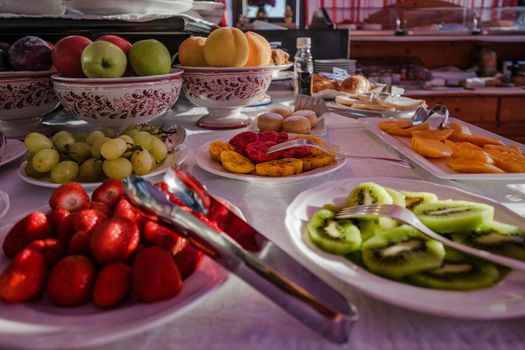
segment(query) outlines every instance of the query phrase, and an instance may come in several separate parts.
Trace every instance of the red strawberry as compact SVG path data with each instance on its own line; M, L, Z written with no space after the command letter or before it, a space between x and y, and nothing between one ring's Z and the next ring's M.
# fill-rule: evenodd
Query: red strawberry
M186 279L188 277L197 269L201 262L204 257L204 253L188 242L181 251L174 255L174 260L177 265L181 275L182 279Z
M244 155L245 151L246 145L252 142L259 141L259 137L258 134L252 131L246 131L238 134L233 137L233 138L229 140L229 142L235 149L235 151Z
M311 152L310 147L306 146L297 146L299 147L294 147L283 151L281 156L284 158L302 158L308 156Z
M93 201L103 202L111 208L117 203L120 198L124 196L124 186L120 180L112 179L104 182L98 187L96 188L91 197Z
M101 211L96 209L87 209L80 211L73 214L75 216L75 220L73 223L73 227L74 231L78 231L82 230L89 231L93 229L99 223L107 218L105 214Z
M16 255L14 259L3 272L0 278L0 299L9 303L15 303L27 301L39 294L45 284L45 280L47 272L47 268L45 260L42 254L36 250L24 249Z
M48 239L36 240L29 244L26 249L33 250L40 252L44 258L48 266L51 267L58 261L65 256L65 248L62 242L55 238L46 238Z
M172 234L177 235L174 231L167 227L163 225L153 221L148 220L144 224L142 230L142 235L145 243L150 244L155 244L161 236Z
M65 257L56 264L50 272L47 284L47 295L54 305L66 307L71 307L81 305L86 303L90 300L92 288L95 280L96 272L95 266L87 257L80 255L71 255Z
M111 216L112 212L110 207L106 204L102 202L96 201L92 201L90 207L90 209L94 209L99 210L104 213L106 217L107 217Z
M104 221L93 230L89 242L89 248L91 255L97 263L102 264L117 261L125 262L137 247L140 239L140 234L139 229L136 223L124 217L114 217Z
M256 141L258 142L253 142L246 145L245 152L249 159L255 163L259 163L279 159L282 152L274 152L270 154L266 153L269 147L277 144L276 142L270 141Z
M178 269L171 255L162 249L157 247L149 247L141 251L137 256L132 269L132 281L133 289L138 299L143 302L153 302L172 298L179 293L182 286L182 280Z
M173 255L175 255L179 253L189 244L186 239L182 238L179 234L171 233L162 236L156 241L155 245L169 252Z
M52 210L47 213L47 218L53 232L56 232L57 230L62 224L65 220L70 214L69 210L63 209L59 209L55 210Z
M141 218L142 219L140 211L135 208L126 198L121 198L117 203L114 208L113 215L116 217L123 217L127 218L136 223L140 225Z
M87 255L89 252L89 242L91 235L91 231L80 230L73 234L69 242L68 249L68 255Z
M100 308L111 308L121 303L128 295L131 289L131 268L123 263L119 262L114 262L103 267L99 272L97 276L93 292L93 303Z
M76 218L76 216L74 212L67 217L65 219L56 231L56 237L62 241L67 245L74 234L75 232L74 225Z
M35 240L47 238L51 236L51 227L45 214L39 211L36 211L29 214L14 225L8 233L3 243L3 250L6 256L13 259L15 255L21 251L30 243Z
M49 200L49 204L52 209L66 209L70 211L75 211L89 208L90 204L90 200L88 195L79 183L75 182L68 182L58 187L52 194Z

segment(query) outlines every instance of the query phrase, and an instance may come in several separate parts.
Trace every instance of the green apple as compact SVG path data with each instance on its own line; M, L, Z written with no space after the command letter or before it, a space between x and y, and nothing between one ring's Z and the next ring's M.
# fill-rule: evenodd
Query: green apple
M90 78L115 78L123 76L126 70L127 64L127 58L123 51L117 45L104 41L96 41L86 46L81 55L81 63L82 69L85 75Z
M160 75L169 73L171 69L171 57L167 48L159 41L152 39L142 40L134 43L129 52L129 59L132 70L138 76Z

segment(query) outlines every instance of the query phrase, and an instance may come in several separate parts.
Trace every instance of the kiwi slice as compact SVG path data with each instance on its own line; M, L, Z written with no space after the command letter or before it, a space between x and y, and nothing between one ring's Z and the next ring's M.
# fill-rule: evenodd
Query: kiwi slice
M427 192L418 192L400 191L401 194L404 195L405 203L406 208L412 210L419 205L428 203L433 202L438 200L438 196L433 193Z
M341 206L337 206L337 205L331 203L327 203L322 206L323 209L327 209L335 213L339 212L342 208Z
M476 231L491 226L494 212L494 208L492 206L480 203L465 201L445 200L447 201L437 201L419 205L413 210L423 224L438 233L452 233Z
M351 220L336 220L334 212L328 209L321 209L313 215L307 226L307 232L311 240L315 244L321 249L329 253L339 255L344 255L358 249L361 244L361 237L359 229Z
M525 233L519 227L503 223L494 220L491 227L485 230L453 234L452 239L460 243L477 248L489 251L494 253L521 260L525 260Z
M442 266L435 269L425 271L407 276L406 279L409 283L428 288L465 291L490 287L499 281L501 277L500 273L496 265L488 262L473 258L454 250L447 248Z
M393 203L395 205L402 206L400 207L404 207L406 206L405 199L405 195L402 193L393 189L388 187L384 187L388 194L392 197Z
M399 279L405 276L426 270L441 267L445 253L442 243L431 239L421 233L412 227L407 225L402 225L392 229L378 232L374 236L363 243L362 248L362 252L363 262L370 271L389 278L395 279Z
M393 199L388 193L385 188L377 184L370 182L360 184L353 189L348 196L345 202L345 207L362 205L381 204L393 204Z
M376 232L383 230L383 228L382 228L377 220L363 220L359 219L357 224L360 230L362 240L365 241L369 239L374 236Z

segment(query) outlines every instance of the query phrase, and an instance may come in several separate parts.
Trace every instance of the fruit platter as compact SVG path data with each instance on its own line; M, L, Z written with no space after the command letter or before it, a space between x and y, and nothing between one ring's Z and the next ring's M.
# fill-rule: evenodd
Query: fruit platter
M525 158L522 154L525 150L520 144L455 118L450 118L450 127L441 130L431 129L429 122L412 127L409 120L386 120L379 118L368 118L362 121L371 131L382 139L390 146L416 163L435 176L445 179L468 180L515 180L522 179L525 171Z
M39 186L56 188L61 184L72 181L78 181L88 188L94 188L106 179L121 179L132 174L148 178L162 173L170 166L182 164L187 156L187 149L181 144L184 140L180 135L183 129L178 128L166 130L162 128L143 125L131 125L119 135L112 129L108 128L94 130L89 133L79 132L75 134L64 130L56 132L51 138L39 133L31 133L26 136L24 141L28 156L26 161L20 165L19 174L24 181Z
M299 181L330 173L342 167L346 162L345 158L336 157L312 147L304 146L296 147L268 154L266 153L269 147L294 138L308 138L319 144L323 144L323 139L310 135L289 134L285 132L277 132L268 130L261 132L246 131L239 133L230 139L213 141L206 143L195 152L196 165L209 172L221 176L248 182L271 183L285 183Z
M57 348L68 344L67 339L75 338L75 345L95 345L151 328L175 318L204 295L225 282L227 274L173 230L156 222L154 216L143 214L126 199L121 180L107 180L89 195L79 183L71 182L62 185L50 195L48 206L31 212L1 228L2 246L0 285L0 317L6 325L0 332L0 341L4 344L26 346L40 339L39 348ZM159 188L169 194L166 183L156 183ZM8 322L16 322L25 326L23 331ZM12 336L20 331L27 332L26 337ZM25 278L20 283L19 275ZM45 325L39 322L46 320Z
M525 259L524 235L525 219L489 199L449 187L422 181L387 178L355 178L327 183L301 193L288 207L285 223L293 243L311 261L343 281L381 300L412 309L444 316L481 319L495 319L525 315L525 302L501 298L502 293L525 294L522 281L525 273L502 269L488 262L467 258L463 254L445 247L440 243L430 239L410 227L385 217L337 221L333 219L337 210L346 205L389 203L406 206L431 228L457 241L521 260ZM493 306L499 303L507 303L513 307L498 309Z

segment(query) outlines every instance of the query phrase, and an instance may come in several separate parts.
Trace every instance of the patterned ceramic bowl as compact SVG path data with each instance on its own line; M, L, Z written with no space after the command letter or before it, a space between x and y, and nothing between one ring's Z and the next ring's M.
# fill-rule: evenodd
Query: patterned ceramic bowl
M18 72L0 72L0 126L7 135L12 138L23 137L26 133L38 129L43 115L50 112L58 106L58 100L54 92L51 80L52 71L20 71Z
M199 120L198 125L204 127L212 129L226 129L247 126L252 122L250 118L240 113L240 108L248 105L251 101L264 94L269 87L272 79L272 71L290 68L290 64L284 66L249 67L231 68L205 67L180 67L184 70L183 77L183 90L185 97L195 105L208 108L208 114Z
M64 109L78 118L101 127L113 127L119 129L131 124L139 124L146 123L162 115L175 104L179 96L182 84L181 71L176 69L172 73L164 75L139 77L105 78L68 78L57 75L52 76L53 83L55 91Z

